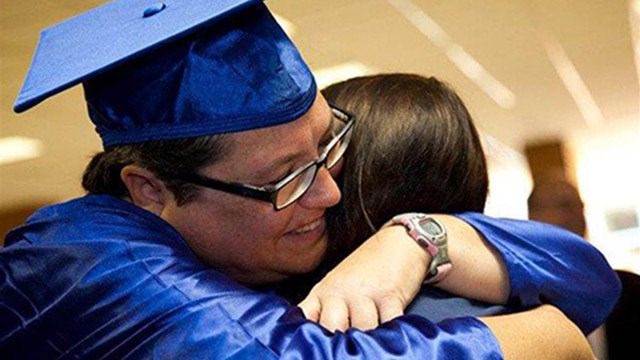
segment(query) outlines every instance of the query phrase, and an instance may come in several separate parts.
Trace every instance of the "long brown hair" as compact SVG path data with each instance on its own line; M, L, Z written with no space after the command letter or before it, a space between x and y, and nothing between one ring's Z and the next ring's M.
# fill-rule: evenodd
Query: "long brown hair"
M412 211L431 213L452 213L468 211L483 212L488 190L488 178L486 162L480 139L469 112L460 98L448 85L433 77L396 73L360 77L334 84L322 91L329 102L355 114L357 119L352 140L339 181L343 194L342 202L330 212L330 237L339 248L338 254L346 255L370 236L395 214Z
M356 122L350 146L345 155L343 169L337 181L342 191L342 201L328 212L330 248L325 261L317 271L291 280L281 286L279 291L293 302L300 301L317 281L393 216L404 212L449 213L469 211L483 212L488 191L488 178L486 162L478 133L463 102L449 86L433 77L427 78L418 75L394 73L354 78L330 86L322 91L329 103L355 114Z

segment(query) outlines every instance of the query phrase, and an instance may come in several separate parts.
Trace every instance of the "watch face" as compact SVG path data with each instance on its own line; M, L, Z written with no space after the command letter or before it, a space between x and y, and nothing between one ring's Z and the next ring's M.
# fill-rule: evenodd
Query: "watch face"
M419 222L420 227L427 233L435 238L441 237L441 236L445 235L445 231L443 227L438 223L431 218L426 218L424 219L420 219Z

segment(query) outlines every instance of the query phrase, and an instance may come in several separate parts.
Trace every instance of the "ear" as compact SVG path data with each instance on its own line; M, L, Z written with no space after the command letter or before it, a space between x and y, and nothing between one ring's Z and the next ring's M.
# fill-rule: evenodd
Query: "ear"
M135 165L127 165L121 171L120 176L128 191L132 202L136 205L157 215L161 214L165 206L172 196L172 193L168 190L164 184L155 174L150 171Z

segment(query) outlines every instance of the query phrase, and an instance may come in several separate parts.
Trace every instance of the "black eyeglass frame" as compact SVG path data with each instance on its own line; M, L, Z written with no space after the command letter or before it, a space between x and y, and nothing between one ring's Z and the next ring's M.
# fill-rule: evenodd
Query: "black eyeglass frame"
M263 201L270 202L276 211L286 208L302 197L308 190L314 182L320 167L325 166L329 154L334 147L352 131L355 123L355 116L351 113L334 106L330 105L332 111L335 118L346 123L340 131L328 144L319 158L315 161L302 166L278 181L275 185L259 186L235 182L227 182L197 174L181 174L175 177L174 179L195 185ZM313 177L306 189L299 194L278 207L277 200L279 191L306 171L315 165L315 171ZM338 159L342 158L350 143L347 143ZM340 161L336 161L328 170Z

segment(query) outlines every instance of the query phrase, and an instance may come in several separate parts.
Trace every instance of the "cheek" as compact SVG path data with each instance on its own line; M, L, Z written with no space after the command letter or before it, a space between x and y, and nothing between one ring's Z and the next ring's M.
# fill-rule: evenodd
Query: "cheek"
M221 243L223 239L219 236L223 231L216 231L220 226L213 216L204 208L195 204L190 203L180 207L168 208L163 212L162 217L174 227L178 231L195 254L207 263L215 263L214 259L210 259L210 254L214 254Z
M245 201L235 200L235 206L227 206L219 201L207 206L187 205L182 209L175 209L172 223L183 236L189 245L199 258L209 265L220 269L231 268L246 268L259 267L274 257L277 245L277 241L285 231L292 215L288 212L274 212L270 204L257 204L252 201ZM249 204L238 204L243 202Z
M225 212L218 217L227 231L236 239L244 239L255 246L271 243L284 234L288 225L292 218L293 214L287 209L278 212L274 211L271 204L257 204L253 201L246 201L249 205L237 206L229 211Z

